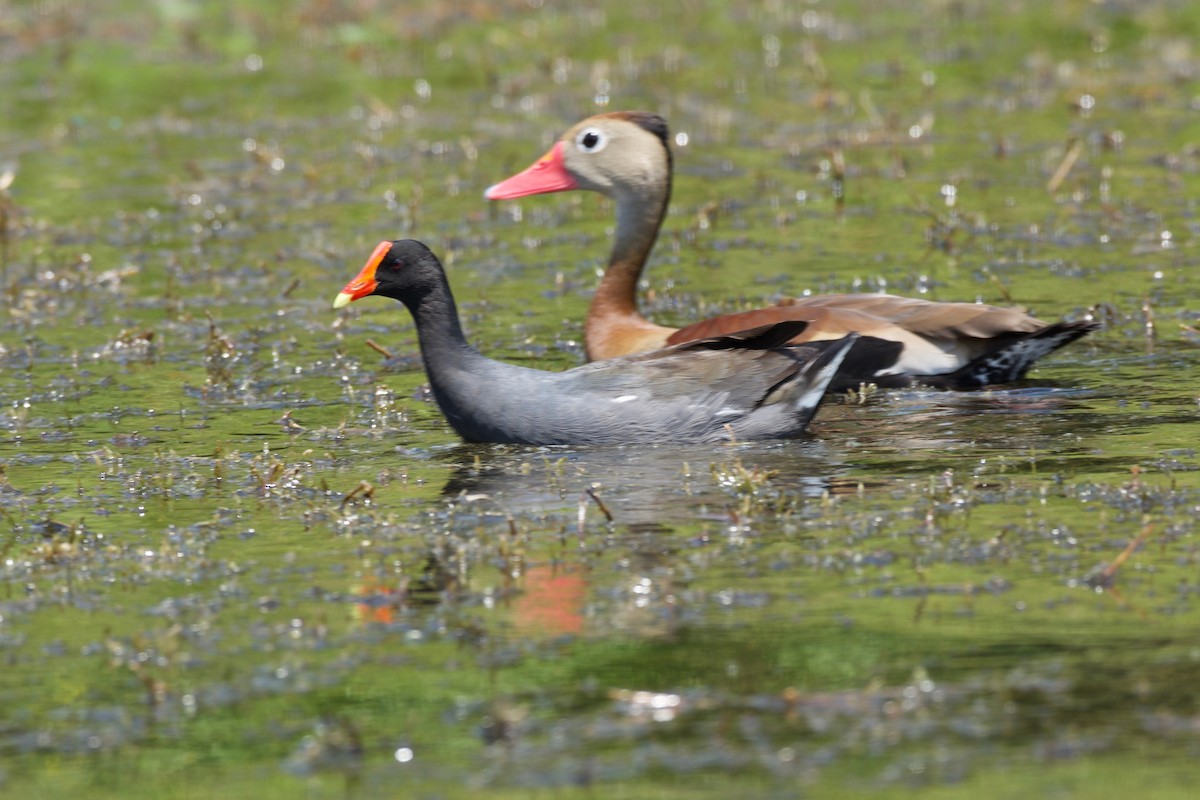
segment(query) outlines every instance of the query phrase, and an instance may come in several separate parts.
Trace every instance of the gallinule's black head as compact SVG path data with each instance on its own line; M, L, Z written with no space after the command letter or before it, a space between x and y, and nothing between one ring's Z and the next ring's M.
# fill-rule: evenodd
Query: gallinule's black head
M372 294L386 296L405 303L418 302L420 298L440 290L449 291L446 282L442 266L434 254L420 242L413 240L398 240L390 242L381 242L375 249L357 277L347 285L334 301L334 308L340 308L353 301Z

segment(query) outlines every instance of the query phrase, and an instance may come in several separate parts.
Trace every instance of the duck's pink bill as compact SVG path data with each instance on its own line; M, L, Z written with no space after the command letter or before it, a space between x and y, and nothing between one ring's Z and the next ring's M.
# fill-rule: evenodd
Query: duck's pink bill
M578 188L578 182L566 171L563 153L563 144L560 140L549 151L525 170L485 190L484 197L489 200L513 199L525 196L571 190Z

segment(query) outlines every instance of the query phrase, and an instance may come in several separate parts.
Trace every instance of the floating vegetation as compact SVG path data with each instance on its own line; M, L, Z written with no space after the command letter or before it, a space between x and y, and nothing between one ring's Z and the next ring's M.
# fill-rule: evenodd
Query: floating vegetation
M666 6L612 3L602 9L513 0L485 5L312 3L282 15L249 5L158 4L129 24L132 5L0 3L0 88L10 100L0 146L0 612L0 795L123 798L241 797L550 796L883 796L934 789L948 797L1068 795L1190 797L1200 719L1195 633L1200 597L1196 262L1195 10L1158 1L1061 9L1015 5L701 4L681 18ZM611 236L608 201L573 193L488 205L479 197L573 118L617 108L653 108L670 121L679 185L640 297L646 314L668 325L814 293L874 291L1022 306L1041 316L1100 319L1105 330L1046 361L1019 387L968 394L862 388L822 407L806 439L710 447L519 448L461 445L431 402L412 330L389 309L329 309L354 256L381 239L412 235L442 251L471 336L490 355L548 370L579 364L582 320Z

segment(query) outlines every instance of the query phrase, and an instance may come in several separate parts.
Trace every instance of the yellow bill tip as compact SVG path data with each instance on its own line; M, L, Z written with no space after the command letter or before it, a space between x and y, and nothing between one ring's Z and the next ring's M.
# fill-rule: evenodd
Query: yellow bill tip
M348 293L343 292L338 294L333 303L333 308L338 309L342 308L349 304L354 299L352 295Z

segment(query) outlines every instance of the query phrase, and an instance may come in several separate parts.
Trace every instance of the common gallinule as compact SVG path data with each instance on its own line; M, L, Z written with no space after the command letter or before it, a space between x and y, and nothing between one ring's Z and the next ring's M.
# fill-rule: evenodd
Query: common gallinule
M835 341L785 346L807 323L793 320L731 335L705 338L639 355L599 361L562 372L536 370L487 359L466 342L443 267L427 247L413 239L380 243L360 272L335 299L335 309L368 295L381 295L402 301L412 313L425 367L435 399L453 428L467 441L537 445L745 440L794 437L802 432L858 335L852 334Z

